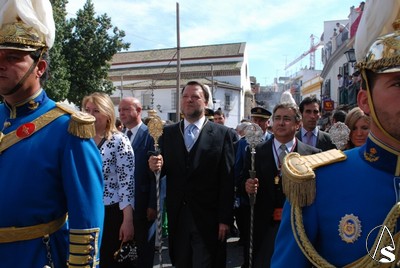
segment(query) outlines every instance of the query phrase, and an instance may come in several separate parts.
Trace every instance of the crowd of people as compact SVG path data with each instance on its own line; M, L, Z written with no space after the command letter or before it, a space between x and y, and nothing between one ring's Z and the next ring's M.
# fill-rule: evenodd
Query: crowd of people
M310 174L297 169L293 166L287 168L286 182L293 187L297 186L298 194L288 191L280 228L277 237L271 267L370 267L384 265L394 267L398 266L399 256L398 246L399 240L395 235L397 219L398 189L400 146L399 126L396 122L399 115L398 101L400 97L397 84L399 73L399 56L398 12L400 8L400 0L387 1L384 9L380 1L371 0L366 2L355 40L354 46L361 78L361 87L356 99L359 109L350 111L345 121L350 127L351 142L348 147L358 146L362 140L363 145L335 155L328 160L320 158L319 167ZM369 131L366 141L362 133ZM369 116L364 119L364 114Z
M2 170L0 195L6 202L0 202L0 210L4 216L0 220L0 262L3 267L152 267L157 238L154 226L161 201L165 201L169 253L173 266L179 268L216 268L227 267L227 237L238 234L243 250L243 268L280 267L319 267L344 266L354 262L366 268L371 262L393 263L397 260L396 212L399 193L400 133L398 125L399 71L399 23L392 23L400 8L400 0L391 0L384 6L377 0L367 2L355 44L359 62L357 74L347 91L347 98L357 99L355 107L348 111L338 110L333 114L331 127L341 130L339 134L320 129L321 103L315 96L305 97L298 105L293 101L280 102L270 111L264 107L252 107L250 119L245 119L233 129L225 125L226 116L221 109L213 110L207 107L212 98L208 87L197 81L189 81L181 90L182 121L162 125L162 135L155 141L152 135L151 115L145 119L140 101L133 97L122 97L116 114L111 97L98 91L83 98L79 112L48 99L43 87L48 67L48 51L54 43L55 27L49 0L41 0L28 7L23 0L1 7L0 26L0 94L4 100L0 107L0 165ZM159 196L156 176L160 176L165 184L165 198ZM369 235L380 225L389 231L374 237ZM36 16L23 16L27 8L37 8ZM124 250L136 250L133 255L120 253ZM337 136L346 142L339 147ZM378 14L386 19L372 20ZM377 53L379 49L393 53ZM17 158L22 164L13 166Z
M199 82L191 81L182 90L183 121L167 127L160 141L161 155L154 157L161 161L156 164L150 160L149 165L153 172L160 170L169 190L166 195L176 197L168 199L166 210L168 214L168 235L171 259L176 267L226 267L226 239L230 236L240 236L239 245L243 246L244 267L249 267L249 251L252 246L253 267L269 267L274 249L275 238L279 228L285 196L282 190L281 153L297 152L302 155L314 154L336 148L328 133L320 130L317 124L321 116L321 103L316 97L306 97L298 106L294 103L281 103L275 106L272 113L263 107L256 107L251 110L250 120L243 120L235 129L226 127L221 128L225 133L219 142L205 136L202 146L195 141L189 146L185 145L188 151L179 159L176 149L179 145L171 142L177 133L182 133L184 142L187 127L180 125L187 120L199 126L195 139L199 139L205 125L213 128L225 124L225 115L220 108L214 111L206 107L208 90ZM129 263L114 263L113 254L120 243L125 243L134 239L138 246L138 259L135 267L153 267L156 232L148 233L156 218L155 180L147 169L147 153L154 150L154 142L150 136L146 125L151 117L142 118L141 102L137 99L132 97L123 98L119 105L119 115L122 127L118 130L112 102L109 96L101 93L93 93L83 99L82 110L94 116L96 133L93 139L100 151L103 161L105 216L102 243L100 250L100 267L131 267ZM333 122L344 122L350 130L346 149L364 145L369 131L369 119L360 108L356 107L347 114L341 110L334 113ZM253 166L245 131L255 123L262 131L260 144L255 148L256 156L254 163L257 176L250 179L249 169ZM198 227L212 211L204 202L197 204L205 193L215 192L215 196L208 201L217 203L222 196L225 201L216 207L215 215L203 229ZM257 194L254 216L253 242L250 247L250 204L248 196L252 194ZM210 183L205 183L203 171L197 180L193 174L192 152L199 159L196 169L209 171ZM217 176L225 173L215 189L205 187L202 194L199 189L217 180ZM205 152L210 150L210 144L220 144L221 150L213 156ZM221 156L228 157L223 162L226 170L218 168L221 164ZM212 226L217 226L218 233L212 238ZM176 128L168 140L169 128ZM168 159L169 168L164 167L164 158ZM210 164L210 159L217 164L214 169ZM185 104L186 89L190 94ZM233 203L226 202L232 199L232 192L227 189L233 190ZM184 252L178 250L181 246L188 250ZM198 106L194 105L192 99L198 100ZM207 161L201 159L207 155ZM202 163L208 167L201 168ZM204 251L214 253L209 255ZM218 221L222 217L224 222ZM219 215L221 209L224 213Z
M338 74L337 78L339 83L338 87L339 99L339 105L345 105L352 108L353 107L357 106L357 96L360 89L361 78L360 71L356 71L352 74L344 74L344 76L341 75L343 74Z

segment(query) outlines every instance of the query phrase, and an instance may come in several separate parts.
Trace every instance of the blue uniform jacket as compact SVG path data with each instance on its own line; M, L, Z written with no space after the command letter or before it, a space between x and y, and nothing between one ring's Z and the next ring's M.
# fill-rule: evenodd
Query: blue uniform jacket
M375 227L382 225L388 213L398 200L399 182L395 175L399 170L400 153L384 145L371 135L364 146L346 151L347 160L319 168L316 172L316 198L313 205L303 208L303 217L305 229L309 239L320 255L337 267L345 266L368 254L366 247L367 236ZM290 214L291 205L287 201L284 208L283 218L276 241L272 263L272 267L310 267L310 264L297 245L292 232Z
M67 132L70 119L70 115L66 113L30 136L21 140L1 153L0 160L0 228L11 227L23 227L36 225L53 221L68 212L68 221L62 228L50 236L50 243L51 257L54 262L55 267L66 267L69 253L69 231L80 233L86 233L96 237L95 232L102 228L104 213L102 200L103 190L101 159L97 148L92 139L81 139ZM0 267L42 267L48 263L46 246L40 238L20 242L0 243ZM10 125L1 131L5 134L17 129L23 124L28 123L55 107L55 103L47 97L46 93L42 90L30 101L20 106L15 107L10 110L6 105L0 103L0 124ZM89 251L89 256L94 256L100 245L101 237L92 241L93 250ZM95 261L91 260L87 262L91 268Z

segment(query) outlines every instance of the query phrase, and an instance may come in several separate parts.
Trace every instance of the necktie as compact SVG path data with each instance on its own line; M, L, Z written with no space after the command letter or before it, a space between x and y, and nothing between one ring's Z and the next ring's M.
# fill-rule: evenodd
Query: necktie
M131 130L128 130L126 134L127 134L127 136L129 139L130 140L132 136L132 134L133 134Z
M279 155L279 159L281 166L283 163L284 157L286 156L287 152L287 148L285 144L281 144L281 146L279 147L281 151Z
M312 140L313 134L313 132L312 131L308 131L307 133L306 131L306 139L305 143L309 145L313 146Z
M185 144L188 151L191 149L195 141L196 136L195 134L195 130L197 129L196 125L192 124L191 124L185 129L184 136Z

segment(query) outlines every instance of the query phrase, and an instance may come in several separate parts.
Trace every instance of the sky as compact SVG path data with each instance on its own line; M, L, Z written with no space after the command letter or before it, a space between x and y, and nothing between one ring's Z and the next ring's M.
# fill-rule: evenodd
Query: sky
M131 43L129 51L151 50L177 47L177 40L176 3L179 3L180 37L180 47L246 42L246 48L249 60L249 70L250 76L255 76L261 86L272 84L275 77L288 76L295 73L305 66L310 66L310 59L309 55L285 71L285 66L304 53L309 50L311 43L310 38L311 34L316 36L315 44L323 32L324 21L344 20L348 19L351 5L357 7L361 1L329 0L318 1L314 0L204 0L183 0L179 2L170 0L92 0L97 15L107 14L111 19L113 25L125 31L126 35L123 41ZM69 0L67 7L68 17L75 17L76 12L84 6L84 0ZM315 66L317 70L323 68L320 58L321 49L316 51Z

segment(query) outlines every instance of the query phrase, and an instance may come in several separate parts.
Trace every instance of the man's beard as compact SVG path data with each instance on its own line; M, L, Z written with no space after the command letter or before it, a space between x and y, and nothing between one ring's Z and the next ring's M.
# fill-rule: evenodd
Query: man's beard
M195 110L191 113L186 114L187 117L190 118L199 118L201 116L202 112L201 110Z
M400 126L398 123L398 118L400 118L400 112L399 112L395 115L392 114L388 112L383 112L377 109L376 110L376 116L384 130L397 140L400 141Z

